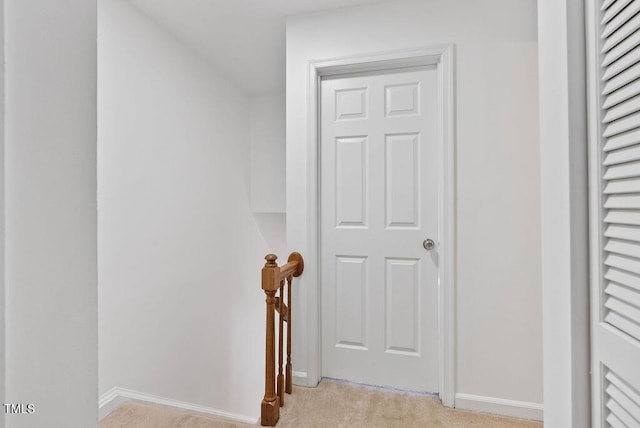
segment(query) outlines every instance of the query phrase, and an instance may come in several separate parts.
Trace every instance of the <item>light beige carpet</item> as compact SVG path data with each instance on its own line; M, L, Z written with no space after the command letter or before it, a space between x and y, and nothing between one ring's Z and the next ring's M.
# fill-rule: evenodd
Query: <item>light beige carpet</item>
M391 392L356 386L342 382L323 380L317 388L307 388L295 387L292 395L285 395L285 406L281 408L281 415L277 427L298 428L378 427L391 428L420 427L481 427L498 428L543 427L539 422L520 420L446 408L442 406L436 398L424 396ZM136 402L128 402L119 407L101 422L100 428L221 428L248 427L248 425L223 421L211 416Z

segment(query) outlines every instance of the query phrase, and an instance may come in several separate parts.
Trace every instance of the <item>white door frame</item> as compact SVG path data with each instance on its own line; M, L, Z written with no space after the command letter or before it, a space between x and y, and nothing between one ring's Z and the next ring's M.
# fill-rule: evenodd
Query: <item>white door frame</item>
M319 266L320 247L319 202L319 121L320 81L322 77L339 74L386 70L408 67L436 65L438 70L439 90L438 110L440 116L438 132L442 167L439 172L439 219L438 232L439 254L438 276L439 396L445 406L454 407L456 369L455 364L455 298L454 255L455 233L454 229L455 211L454 139L455 135L454 117L454 45L448 44L414 49L345 57L309 62L309 111L308 122L310 126L308 139L309 169L309 203L308 236L315 238L316 245L311 247L312 254L307 255L308 260L313 260ZM308 332L308 382L317 383L321 375L320 271L318 267L313 278L307 278L309 288L306 312Z

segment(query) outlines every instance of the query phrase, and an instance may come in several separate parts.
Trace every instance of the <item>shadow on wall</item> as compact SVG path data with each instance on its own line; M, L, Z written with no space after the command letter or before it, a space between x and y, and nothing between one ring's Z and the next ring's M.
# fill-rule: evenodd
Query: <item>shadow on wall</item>
M286 213L253 213L253 216L260 231L268 247L270 252L278 256L278 264L286 263L286 259L288 256L286 242Z

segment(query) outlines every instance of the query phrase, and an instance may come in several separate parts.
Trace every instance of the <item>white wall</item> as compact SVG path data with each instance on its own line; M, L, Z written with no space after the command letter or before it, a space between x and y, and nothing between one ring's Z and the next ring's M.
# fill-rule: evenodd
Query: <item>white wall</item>
M268 249L251 214L249 194L249 110L246 96L217 75L210 67L128 3L121 0L99 0L98 52L99 66L98 92L99 320L99 388L101 395L117 387L192 404L211 411L224 411L255 420L259 414L264 384L264 296L260 287L260 270Z
M309 254L315 243L308 229L308 199L313 189L308 188L308 139L311 125L308 116L309 61L444 43L456 44L456 214L457 338L457 392L478 400L482 407L491 398L514 400L532 408L534 416L541 417L542 387L542 348L538 125L536 5L534 0L488 0L480 2L429 0L391 2L370 6L289 18L287 23L287 236L289 249ZM307 324L294 330L296 371L308 372L308 384L315 384L318 369L310 364ZM300 307L313 298L315 261L308 259L301 283ZM490 406L486 410L501 410Z
M590 426L590 388L588 243L586 95L584 5L583 0L539 0L540 118L542 245L542 272L544 320L544 370L545 426L551 428Z
M252 211L260 213L280 213L284 214L285 210L285 114L285 97L283 92L278 94L258 95L249 97L250 121L251 161L250 169L251 179L251 203Z
M35 413L7 416L7 425L13 427L91 427L97 425L97 395L96 163L96 6L94 2L79 0L52 2L48 0L5 0L4 4L5 42L5 96L6 342L6 403L34 403Z
M285 158L286 154L285 135L285 97L284 93L257 95L249 97L250 125L250 177L251 207L256 221L270 251L284 260L288 257L286 250L286 230L285 197L286 185Z

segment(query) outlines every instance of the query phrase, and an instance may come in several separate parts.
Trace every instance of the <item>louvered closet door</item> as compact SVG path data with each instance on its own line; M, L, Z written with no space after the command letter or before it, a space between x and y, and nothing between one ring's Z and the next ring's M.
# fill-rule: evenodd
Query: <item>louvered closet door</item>
M591 27L590 52L592 63L591 113L592 141L591 179L592 253L592 343L593 427L640 427L640 0L591 0L590 23Z

